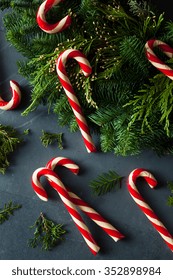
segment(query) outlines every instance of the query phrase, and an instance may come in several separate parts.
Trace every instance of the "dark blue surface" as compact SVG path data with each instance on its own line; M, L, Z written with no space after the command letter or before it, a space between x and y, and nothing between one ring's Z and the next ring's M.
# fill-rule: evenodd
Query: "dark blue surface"
M108 259L131 260L135 259L162 260L173 260L173 254L129 195L126 185L128 175L135 168L142 167L152 172L159 182L155 190L151 190L142 180L138 185L141 193L173 235L173 209L166 204L167 198L170 193L167 187L167 181L173 180L173 156L159 157L150 151L143 152L140 156L124 157L117 157L110 153L105 154L100 152L92 154L87 153L81 138L80 132L71 134L67 129L58 126L55 115L48 113L46 108L41 106L34 112L25 117L20 115L28 105L30 90L27 81L17 74L16 61L21 57L5 39L5 34L1 19L3 15L1 12L0 25L0 92L5 92L4 98L7 98L9 90L9 80L14 79L20 84L23 90L21 103L17 110L5 112L0 110L0 123L13 126L21 132L26 129L30 129L31 133L25 137L25 141L10 157L11 164L5 175L0 175L0 208L10 200L22 204L22 208L15 212L14 216L0 226L0 259L55 259L67 260L78 259L99 260ZM101 248L97 256L92 255L57 194L51 188L47 188L50 195L49 202L42 202L31 189L31 175L36 168L43 166L52 158L58 156L69 157L80 166L79 176L75 176L64 168L59 170L59 174L67 186L87 202L122 232L127 237L123 240L116 243L88 218L83 216L95 239ZM34 223L41 211L57 223L63 223L67 233L64 240L53 251L43 252L40 247L34 249L27 247L27 240L33 236L33 232L28 227ZM88 183L103 172L108 172L111 168L124 177L121 189L100 197L94 196ZM53 132L63 132L64 149L60 150L54 145L46 148L41 145L40 138L42 130ZM160 2L160 10L164 8L168 15L169 10L164 2L165 6ZM97 136L93 137L99 151L99 142ZM46 179L42 183L47 186Z

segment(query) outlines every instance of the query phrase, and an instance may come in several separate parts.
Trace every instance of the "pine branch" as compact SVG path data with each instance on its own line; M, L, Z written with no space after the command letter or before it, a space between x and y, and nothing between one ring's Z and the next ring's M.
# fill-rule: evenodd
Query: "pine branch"
M4 205L4 208L0 210L0 224L4 223L7 219L8 220L11 215L13 215L14 211L22 207L20 204L14 204L11 200L9 203Z
M116 137L114 134L114 128L112 124L112 123L108 124L107 124L101 127L100 131L101 133L100 139L101 145L101 149L103 152L114 151L114 148L116 145L117 144Z
M20 9L21 8L28 8L28 6L33 6L31 7L37 8L37 7L40 2L40 0L31 0L28 2L27 0L26 4L24 1L16 0L2 0L0 4L0 9L3 9L11 7L12 8L16 8Z
M106 107L101 107L94 113L90 115L90 119L99 126L102 126L108 123L109 124L114 121L114 120L117 116L118 115L118 111L117 108L113 108L110 106L104 106Z
M123 61L129 64L129 66L136 68L136 72L143 73L147 78L149 74L148 62L144 56L143 54L144 48L144 44L142 40L135 35L133 36L124 37L121 43L120 44L120 53L123 59Z
M40 213L40 215L33 225L29 227L32 229L35 228L34 237L28 240L28 246L29 246L33 248L37 247L40 243L42 245L42 249L45 250L50 250L54 247L58 245L59 241L63 240L62 235L63 235L67 232L63 229L63 225L60 224L56 224L52 221L47 218L46 217L43 213Z
M0 3L0 9L3 10L9 7L10 3L10 0L6 0L6 1L3 2L5 3Z
M90 183L90 186L95 194L100 195L106 194L106 193L111 191L111 190L116 188L120 188L121 184L122 177L118 175L115 171L109 171L108 173L104 173L100 175L94 180L93 179Z
M43 145L43 146L47 147L47 146L52 144L56 142L58 143L58 147L59 149L63 149L62 140L62 135L64 134L60 133L53 133L47 132L43 130L42 131L42 136L40 138Z

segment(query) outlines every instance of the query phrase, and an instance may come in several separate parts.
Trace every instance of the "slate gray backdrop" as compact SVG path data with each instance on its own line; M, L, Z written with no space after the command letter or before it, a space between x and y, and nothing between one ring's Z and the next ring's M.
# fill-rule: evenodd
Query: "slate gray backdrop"
M19 75L18 76L16 62L21 56L6 42L2 18L3 14L1 11L0 16L0 92L9 92L9 80L14 79L20 83L23 91L21 104L17 110L8 112L0 111L0 123L13 126L21 132L26 129L30 129L31 133L25 137L25 142L11 155L11 165L5 175L0 175L0 208L10 200L22 204L22 209L16 211L14 216L0 226L0 259L73 259L88 259L92 260L115 259L123 260L144 259L169 259L173 259L172 253L160 236L134 202L127 191L126 183L127 177L134 168L143 167L152 172L158 180L158 187L152 191L143 181L139 182L141 193L173 235L173 208L166 206L167 197L170 193L167 187L167 181L173 180L173 156L159 157L150 151L145 151L140 156L124 157L117 157L110 153L100 153L88 154L85 149L80 132L72 134L65 128L59 127L55 116L47 113L47 109L41 106L34 112L25 117L20 116L29 103L29 95L30 89L26 80ZM56 156L64 156L73 159L80 167L79 175L75 176L65 169L59 169L59 173L63 180L71 189L105 217L116 227L126 235L125 239L116 243L88 218L84 218L101 250L97 256L92 255L57 194L43 181L48 188L49 202L43 202L36 196L31 187L31 175L35 169L45 165L48 160ZM34 249L27 247L27 240L33 236L33 232L29 228L39 215L41 211L58 223L63 223L67 233L64 241L52 251L45 252L39 247ZM88 183L103 172L108 172L111 168L124 177L121 189L99 197L93 195ZM64 150L60 151L55 145L46 148L41 145L40 138L42 129L52 132L64 132ZM168 17L172 15L172 5L165 1L154 1L161 11L165 10ZM99 142L96 134L94 140L99 151Z

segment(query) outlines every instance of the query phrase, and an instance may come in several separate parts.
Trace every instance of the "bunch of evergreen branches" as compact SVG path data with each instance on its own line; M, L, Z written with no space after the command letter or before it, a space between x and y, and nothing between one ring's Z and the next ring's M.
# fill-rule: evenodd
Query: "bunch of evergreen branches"
M172 92L173 82L155 69L146 59L144 48L146 41L152 38L156 38L173 46L173 22L165 20L163 13L159 15L148 1L131 0L127 1L119 0L86 0L64 1L49 11L46 21L56 22L69 13L73 19L70 27L61 33L55 34L45 34L36 24L36 12L43 0L0 0L0 10L11 8L4 16L4 24L6 28L6 38L28 59L18 63L20 73L27 78L32 86L31 103L23 113L25 115L34 110L42 103L56 114L60 125L68 125L71 131L76 131L78 128L72 111L61 85L58 80L55 68L56 59L61 51L70 48L77 48L86 55L91 64L93 71L91 77L87 78L80 74L79 67L75 61L69 61L66 68L70 79L90 127L99 131L102 151L112 151L118 155L132 155L140 153L144 149L152 149L160 154L173 153L173 96ZM163 60L168 59L156 49L158 54ZM173 65L171 59L166 62Z

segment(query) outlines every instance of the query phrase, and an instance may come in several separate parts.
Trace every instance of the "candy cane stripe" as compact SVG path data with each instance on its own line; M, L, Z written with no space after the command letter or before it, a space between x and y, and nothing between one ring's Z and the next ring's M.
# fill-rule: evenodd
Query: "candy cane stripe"
M124 235L122 234L105 220L104 218L100 216L100 214L93 210L89 207L85 206L81 206L81 202L80 204L81 199L77 201L75 200L72 201L88 216L99 226L116 242L121 239L124 238Z
M57 165L63 166L70 170L72 172L77 175L79 171L79 166L77 165L71 160L64 157L54 157L56 158L52 158L47 164L47 167L49 168L48 166L51 166L50 170L51 168L53 171L56 166Z
M173 80L173 69L168 66L162 61L157 57L153 51L154 46L155 47L159 47L162 50L164 54L170 58L172 58L173 56L173 48L170 47L170 46L163 42L159 40L156 40L152 39L154 40L149 40L145 45L146 56L148 60L149 60L151 64L168 77Z
M12 96L11 100L7 102L8 101L4 101L0 96L0 109L3 110L11 110L16 108L19 104L21 100L21 93L19 85L16 81L12 80L10 82L10 87L12 92Z
M71 25L71 17L68 15L56 23L55 24L51 24L47 23L46 19L46 15L49 10L54 6L58 4L64 0L45 0L40 6L38 10L36 19L39 26L43 31L47 33L52 34L56 33L61 32L66 29Z
M153 39L154 40L149 40L147 45L149 46L149 49L151 49L151 52L153 47L158 47L164 52L166 51L167 52L169 57L171 58L173 55L173 50L169 45L164 42L159 40Z
M61 61L62 72L64 72L65 74L63 67L64 64L66 64L67 60L71 58L75 58L77 62L78 62L81 67L82 73L83 71L85 76L85 72L87 76L90 75L92 70L90 64L85 55L78 50L74 49L68 49L66 50L65 51L61 53Z
M62 86L63 87L71 107L75 116L85 144L86 148L88 152L95 152L96 150L90 134L89 128L82 112L82 110L75 93L73 88L68 78L67 73L65 67L67 60L71 58L75 59L79 64L82 71L85 76L89 76L90 75L92 70L90 65L88 61L84 55L80 51L72 49L68 49L59 55L56 65L56 68L59 80Z
M139 168L134 170L130 173L130 174L128 178L128 184L127 184L129 192L132 197L136 203L141 209L142 211L147 217L151 223L161 236L171 250L172 252L173 250L173 238L166 228L158 218L151 208L149 206L144 200L143 198L138 191L136 185L136 181L138 177L143 177L152 189L153 188L157 185L157 182L153 175L144 169Z
M72 200L75 205L76 205L89 217L107 233L115 242L125 237L124 236L123 234L122 234L105 219L97 212L92 208L85 202L75 194L67 189L68 191L68 193ZM54 158L47 163L46 167L53 170L56 166L63 166L67 168L68 168L68 164L67 164L69 161L70 167L69 169L75 174L77 174L79 170L79 167L71 160L66 158L62 159L62 157L56 157L58 158ZM50 184L52 184L51 181ZM73 165L73 169L72 167Z
M51 185L59 194L59 195L65 206L72 218L84 239L89 247L91 251L94 255L98 252L100 248L99 247L96 243L91 234L88 228L83 221L82 217L80 215L77 210L75 205L72 201L71 197L70 197L68 192L62 182L56 174L55 172L48 168L37 168L39 169L35 170L32 176L32 186L34 190L39 197L40 198L44 200L47 200L47 196L46 192L42 186L40 182L40 180L41 176L45 176L49 181Z

